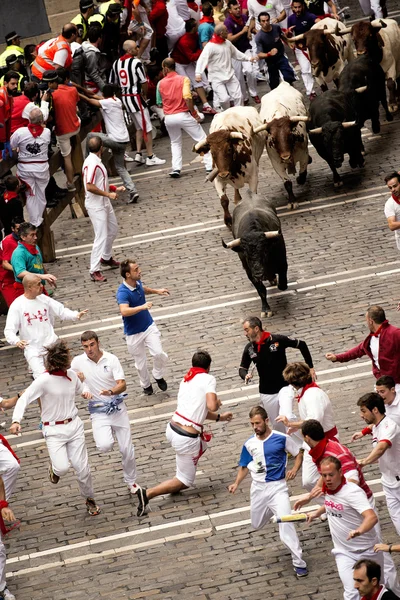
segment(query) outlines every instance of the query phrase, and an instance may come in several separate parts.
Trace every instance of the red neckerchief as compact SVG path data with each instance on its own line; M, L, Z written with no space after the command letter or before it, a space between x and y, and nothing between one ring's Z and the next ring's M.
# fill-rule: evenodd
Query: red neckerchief
M186 375L184 377L183 381L186 382L190 381L192 379L198 374L203 373L207 373L207 370L202 368L197 367L194 367L190 368Z
M310 449L309 453L312 458L314 463L317 464L321 459L324 453L329 440L325 437L324 436L323 440L319 441L315 447Z
M342 477L340 485L334 490L328 490L324 482L323 484L322 491L324 494L333 495L334 495L339 492L342 488L347 482L347 481L343 474Z
M13 450L6 438L4 436L0 435L0 440L3 444L11 453L18 462L19 464L20 462L20 460Z
M378 328L374 333L371 333L371 337L378 337L380 334L383 327L383 325L387 324L388 322L386 319Z
M263 6L265 6L267 2L267 0L257 0L257 2Z
M29 244L20 240L20 242L19 243L25 247L29 252L29 253L33 255L37 255L39 252L38 247L37 249L36 245Z
M12 191L8 191L8 190L4 192L3 196L5 203L7 203L13 199L16 198L18 198L18 192Z
M257 353L259 353L261 349L261 347L271 335L270 332L263 331L261 337L260 341L255 343L257 347Z
M223 44L225 41L225 39L214 33L210 40L208 40L212 43L219 44Z
M199 24L204 23L209 23L215 25L213 17L210 16L206 16L202 15L204 16L200 19Z
M126 54L122 56L122 58L121 56L119 60L126 60L130 58L133 58L133 56L129 54Z
M301 399L307 390L314 387L319 388L319 387L315 382L311 382L313 383L307 384L303 387L301 392L299 396L297 396L297 399L299 403Z
M38 137L42 134L44 129L43 125L39 124L36 124L28 123L27 127L34 138Z
M198 13L199 7L196 2L187 0L187 3L188 7L194 11Z
M65 371L61 369L57 369L50 372L48 373L51 375L63 377L65 377L69 380L72 381L70 377L68 376L67 371Z
M363 596L362 595L361 600L377 600L378 597L382 590L383 586L384 585L380 585L377 592L371 597L369 599L367 596Z
M392 199L398 204L400 204L400 199L397 197L392 193Z
M243 27L243 19L241 14L240 17L237 17L231 13L230 12L230 16L233 21L239 25Z

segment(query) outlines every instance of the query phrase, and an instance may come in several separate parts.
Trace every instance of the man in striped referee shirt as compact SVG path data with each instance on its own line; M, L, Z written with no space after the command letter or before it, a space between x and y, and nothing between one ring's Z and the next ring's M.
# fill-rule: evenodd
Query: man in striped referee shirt
M152 143L152 126L148 109L145 103L147 92L147 80L143 65L141 61L136 57L138 51L136 42L128 39L123 45L124 55L114 62L110 75L109 82L120 86L122 93L122 101L126 110L133 119L136 129L136 140L137 152L134 159L138 163L150 166L165 164L166 161L157 157L153 152ZM147 153L146 161L143 157L141 151L144 140Z

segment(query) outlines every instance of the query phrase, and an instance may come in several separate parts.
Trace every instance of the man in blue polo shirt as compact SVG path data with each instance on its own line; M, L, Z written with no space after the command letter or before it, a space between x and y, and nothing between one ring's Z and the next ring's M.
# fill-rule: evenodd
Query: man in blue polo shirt
M286 479L291 479L294 475L289 470L286 474L287 452L296 457L293 471L297 470L302 461L298 446L288 435L270 429L268 415L264 408L259 405L251 409L249 416L254 435L246 441L242 449L239 464L239 469L235 482L228 487L230 494L235 492L250 470L252 481L250 496L251 505L250 509L252 526L256 529L264 527L273 515L280 517L291 513L291 507ZM279 523L279 534L281 540L291 552L294 570L298 578L307 576L308 572L306 564L302 557L302 549L293 523Z
M146 347L153 358L153 376L162 392L167 390L167 383L164 378L164 372L168 357L162 348L159 331L149 311L152 307L152 302L146 302L145 294L154 294L169 296L169 292L167 288L154 289L142 284L140 267L134 259L127 259L121 262L120 272L124 280L118 289L116 297L123 320L128 352L133 356L139 376L140 383L145 395L153 395L153 390L147 365Z

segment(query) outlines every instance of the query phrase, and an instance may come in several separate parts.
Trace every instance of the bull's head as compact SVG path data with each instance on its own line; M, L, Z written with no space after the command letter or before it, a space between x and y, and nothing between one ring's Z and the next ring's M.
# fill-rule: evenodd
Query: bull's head
M257 232L252 232L244 235L240 238L235 239L227 244L222 240L223 246L234 251L243 253L248 266L251 273L254 278L261 281L268 278L270 274L268 253L272 242L281 235L280 231Z
M355 23L351 29L351 33L357 54L358 55L369 54L376 62L381 62L383 57L383 53L382 49L384 45L384 41L379 33L382 27L387 27L386 23L381 20L375 20L370 22L366 21Z
M332 66L337 60L339 56L331 31L326 26L322 29L312 29L300 35L290 38L290 41L299 41L303 40L309 52L310 61L314 76L318 76L322 70L328 66Z
M328 159L328 162L332 162L335 168L340 168L342 165L344 160L345 146L344 129L356 126L357 125L356 121L346 122L331 121L327 123L322 127L315 128L310 130L309 133L311 136L316 135L320 136L323 143L324 149Z
M214 163L220 178L225 179L231 176L235 177L241 169L242 163L247 161L236 161L237 143L246 139L243 133L236 131L230 131L222 129L209 134L203 141L198 143L193 147L193 151L202 154L211 151ZM246 158L250 159L250 155Z
M299 122L307 122L309 117L302 115L298 115L294 116L287 116L275 119L267 123L254 129L254 134L266 129L267 135L268 135L267 144L274 148L283 162L290 162L292 159L294 149L296 141L296 136L293 130L295 129Z

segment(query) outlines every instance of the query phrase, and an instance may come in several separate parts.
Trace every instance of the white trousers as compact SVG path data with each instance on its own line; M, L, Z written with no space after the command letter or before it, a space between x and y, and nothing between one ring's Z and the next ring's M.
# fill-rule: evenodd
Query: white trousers
M318 470L309 453L309 446L305 445L307 447L304 451L302 467L302 487L310 491L311 491L318 481L320 477ZM323 504L323 498L315 498L317 504L320 499Z
M386 499L389 514L396 530L397 534L400 535L400 487L391 488L387 486L383 485L383 489Z
M29 187L26 192L26 206L29 216L29 221L36 226L40 226L43 221L43 215L46 205L45 190L48 184L50 177L48 168L45 172L35 172L24 167L29 167L29 165L18 165L17 170L17 176L21 178Z
M285 385L279 392L278 398L279 408L279 415L285 416L290 420L296 420L296 416L293 411L294 393L294 388L289 385ZM303 444L303 439L300 431L291 434L291 438L300 448ZM284 433L287 433L286 427Z
M61 477L67 474L70 464L75 472L77 477L81 495L85 498L93 498L94 494L85 440L84 427L80 417L75 417L71 422L63 425L51 425L43 427L43 433L48 450L54 473Z
M259 529L265 526L273 515L280 516L286 515L291 513L291 508L288 489L285 480L262 483L252 481L250 497L251 503L251 523L253 528ZM302 549L293 523L282 523L278 525L279 529L279 535L282 542L291 551L293 566L305 568L306 564L302 557Z
M95 236L91 253L90 268L90 273L93 273L101 269L100 259L109 260L112 256L112 244L118 233L118 226L114 211L112 207L111 203L108 199L103 206L96 208L92 208L86 207L90 219L93 227Z
M383 557L383 553L374 553L373 548L361 553L352 552L334 548L332 551L336 562L337 568L344 590L343 596L344 600L360 600L360 596L357 589L354 588L353 572L354 564L361 559L369 559L380 564L383 575L384 570Z
M234 69L237 78L240 84L243 100L247 100L249 96L249 92L252 97L257 96L257 68L254 66L256 63L245 62L232 59L232 65ZM250 57L253 55L250 49L244 53ZM247 80L247 86L245 85Z
M146 331L132 335L127 335L126 338L128 352L131 354L135 361L135 366L138 372L141 387L146 388L150 386L151 382L147 365L146 348L149 350L150 354L153 358L153 367L152 374L155 379L163 379L165 367L169 356L163 351L161 343L161 334L154 322Z
M175 63L176 71L178 74L189 78L192 86L195 89L201 87L208 89L211 87L206 76L203 72L202 76L202 80L199 82L196 81L195 75L195 71L196 63L190 63L186 65L177 63Z
M398 597L400 593L400 585L397 574L397 571L391 555L392 554L384 552L383 555L384 569L383 567L384 578L384 582L386 586ZM378 536L380 543L382 540L382 536L381 529L379 521L374 528ZM373 495L369 500L370 505L375 512L377 512Z
M307 57L299 48L295 48L295 55L300 66L303 80L306 90L307 95L313 94L314 86L314 80L312 74L311 63L308 57L307 59L308 53L306 50Z
M191 116L189 112L182 112L165 116L165 125L171 140L172 166L172 170L182 170L182 130L186 132L195 142L200 142L206 138L206 134L200 124ZM209 152L204 155L204 163L207 170L212 170L212 160L211 153Z
M10 451L0 441L0 462L3 472L1 475L4 484L5 490L5 496L7 501L9 501L13 493L18 475L20 470L20 465ZM1 584L0 586L0 592L1 590Z
M176 453L176 478L187 487L191 487L194 485L198 461L207 449L207 443L201 440L200 436L196 438L190 438L176 433L168 423L166 431L166 437Z
M243 105L243 100L239 81L234 74L230 79L224 82L216 82L214 81L211 83L213 91L218 101L217 105L220 105L225 110L230 107L230 101L233 101L234 106ZM214 107L216 104L214 100Z
M286 429L282 423L278 423L274 420L281 414L279 411L279 393L273 394L264 394L260 393L260 403L267 412L270 423L271 428L280 432L285 433Z
M35 379L46 371L44 364L44 357L45 351L42 347L41 349L33 346L32 347L28 345L24 350L24 355L32 372L33 378Z
M119 405L120 410L110 415L102 414L91 414L93 436L96 444L96 448L102 453L108 453L112 451L115 439L116 438L122 458L123 473L125 482L130 488L136 481L137 476L136 469L136 464L134 448L131 437L131 431L128 412L124 403Z
M6 586L6 549L1 537L0 535L0 591L4 590Z
M370 16L372 12L373 11L375 15L375 19L383 18L383 15L379 0L359 0L359 3L362 10L365 16Z

